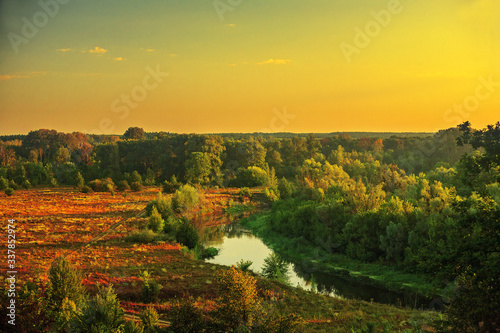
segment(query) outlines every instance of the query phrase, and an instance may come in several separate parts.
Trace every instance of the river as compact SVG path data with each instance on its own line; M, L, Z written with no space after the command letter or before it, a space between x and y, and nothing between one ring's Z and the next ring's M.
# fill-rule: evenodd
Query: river
M425 308L429 301L409 294L397 293L344 279L340 277L315 271L309 266L303 267L290 262L289 277L291 286L298 286L307 290L311 290L311 276L314 276L317 291L334 297L341 297L351 299L357 299L401 306ZM257 237L238 223L236 218L234 222L205 229L203 237L204 246L211 246L219 249L219 254L215 257L206 261L229 266L234 265L242 259L253 261L250 270L260 274L264 263L264 259L274 251L264 244L262 240Z

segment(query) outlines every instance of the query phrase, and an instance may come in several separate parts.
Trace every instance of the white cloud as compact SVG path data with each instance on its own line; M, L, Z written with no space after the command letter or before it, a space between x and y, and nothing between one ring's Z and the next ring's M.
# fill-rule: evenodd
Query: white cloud
M87 52L94 54L103 54L108 52L109 51L103 48L101 48L97 46L95 48L88 51Z
M274 64L278 65L287 64L291 62L291 60L289 59L270 59L265 61L255 63L259 65Z

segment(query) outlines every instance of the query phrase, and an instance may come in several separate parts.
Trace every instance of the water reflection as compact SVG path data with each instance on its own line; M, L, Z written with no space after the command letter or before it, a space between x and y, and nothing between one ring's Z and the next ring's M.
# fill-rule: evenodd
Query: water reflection
M289 272L291 286L299 286L307 290L311 290L311 277L314 276L317 291L331 296L339 296L351 299L358 299L388 304L416 307L425 307L429 300L423 299L419 299L412 295L390 292L386 290L358 283L335 276L315 271L309 264L292 264ZM257 273L261 272L266 257L273 252L260 239L256 237L248 230L237 223L222 225L206 228L202 236L203 241L206 246L212 246L220 250L219 255L206 261L229 266L234 265L242 259L252 261L253 263L250 269Z

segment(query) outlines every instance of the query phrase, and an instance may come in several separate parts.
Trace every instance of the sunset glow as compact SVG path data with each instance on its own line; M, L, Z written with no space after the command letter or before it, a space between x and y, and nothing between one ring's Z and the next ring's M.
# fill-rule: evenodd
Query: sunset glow
M149 1L43 0L39 1L0 1L0 133L18 134L41 128L121 135L130 126L143 127L147 132L158 131L200 133L278 131L297 132L369 131L437 131L469 120L477 129L496 122L500 113L500 2L496 0L440 1L383 0L253 1L197 1L157 0ZM291 116L276 123L276 114L284 112Z

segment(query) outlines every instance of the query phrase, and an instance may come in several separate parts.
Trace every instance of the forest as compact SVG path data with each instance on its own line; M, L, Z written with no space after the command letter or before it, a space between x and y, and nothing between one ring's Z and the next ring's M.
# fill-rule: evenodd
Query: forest
M425 285L413 286L408 282L408 289L433 297L440 296L445 300L441 319L431 331L454 332L497 332L500 328L500 154L500 122L478 130L467 123L432 134L343 133L295 135L287 133L237 135L149 133L138 127L131 127L122 135L95 135L76 132L65 133L44 129L32 131L26 135L0 136L0 188L9 199L26 189L69 187L83 194L124 192L139 193L149 187L158 187L168 198L157 197L148 204L145 210L153 236L162 234L162 240L181 243L191 249L197 248L198 237L186 212L198 202L196 191L214 191L237 188L243 201L261 201L261 211L250 219L249 224L275 242L286 241L289 249L287 256L294 260L313 248L320 252L325 264L337 256L358 262L379 264L387 270L413 274L427 280ZM255 282L237 271L220 275L222 281L251 285ZM221 311L231 311L228 299ZM63 269L66 263L61 262L52 270ZM190 316L203 316L191 308ZM52 297L52 306L63 306ZM104 296L110 298L110 291L100 290ZM252 300L244 306L253 307ZM296 318L287 317L290 323Z

